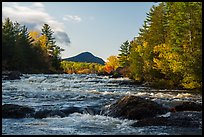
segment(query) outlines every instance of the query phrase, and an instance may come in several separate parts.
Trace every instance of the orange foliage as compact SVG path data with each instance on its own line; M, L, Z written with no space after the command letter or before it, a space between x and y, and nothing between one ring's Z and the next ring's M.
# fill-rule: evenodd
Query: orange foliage
M114 69L112 66L106 65L104 69L105 72L110 73L115 70Z

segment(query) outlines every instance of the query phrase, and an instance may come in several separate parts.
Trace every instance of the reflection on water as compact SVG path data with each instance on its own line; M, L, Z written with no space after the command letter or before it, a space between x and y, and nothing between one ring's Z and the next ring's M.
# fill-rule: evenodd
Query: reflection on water
M38 74L31 74L29 75L23 75L20 80L15 80L11 81L7 80L2 80L2 104L10 103L31 106L36 110L45 109L60 109L72 106L76 107L97 106L105 106L115 101L123 96L131 94L132 95L145 97L164 105L167 107L171 107L180 102L185 101L192 101L200 103L202 102L202 98L201 94L178 90L168 91L170 90L156 90L148 87L136 85L120 84L122 82L130 80L126 78L120 78L116 79L94 75L94 74L89 75L67 74L54 74L50 75ZM99 115L94 115L74 113L64 118L54 117L39 119L30 118L18 119L2 119L2 134L80 134L78 135L86 134L124 134L149 135L154 134L159 135L174 134L172 135L183 134L201 134L202 129L195 129L167 127L142 127L138 128L130 126L135 120L126 120Z

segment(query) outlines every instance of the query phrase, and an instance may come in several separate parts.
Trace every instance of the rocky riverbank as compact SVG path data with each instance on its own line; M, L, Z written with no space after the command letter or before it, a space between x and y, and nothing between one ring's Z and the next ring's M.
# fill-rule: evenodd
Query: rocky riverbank
M2 79L5 80L13 80L20 79L20 76L22 76L22 73L18 71L2 71Z
M105 108L106 110L104 114L110 116L128 119L139 120L133 124L131 125L135 127L148 126L173 126L198 128L202 128L202 104L198 104L193 102L184 102L180 104L170 108L167 108L153 101L139 97L135 96L125 96L114 103Z

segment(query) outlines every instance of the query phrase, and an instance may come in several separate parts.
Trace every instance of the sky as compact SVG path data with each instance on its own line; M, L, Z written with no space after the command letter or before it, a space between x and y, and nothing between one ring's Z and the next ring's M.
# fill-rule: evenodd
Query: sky
M142 26L146 17L146 13L148 13L150 9L153 5L157 5L157 3L151 2L2 2L2 20L8 17L13 21L16 21L23 25L26 25L29 30L40 31L44 23L49 24L51 28L54 32L54 36L56 40L57 45L66 50L62 52L61 57L64 58L74 56L82 52L90 52L96 56L100 57L106 61L107 58L112 55L118 55L121 44L127 40L131 41L134 37L138 35L139 30Z

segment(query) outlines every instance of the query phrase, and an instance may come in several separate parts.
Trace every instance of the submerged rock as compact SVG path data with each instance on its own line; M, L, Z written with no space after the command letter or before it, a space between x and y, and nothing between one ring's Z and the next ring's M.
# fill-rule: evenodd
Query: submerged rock
M89 106L85 107L70 107L64 108L60 110L47 110L49 109L40 110L34 113L34 118L38 118L40 119L48 117L53 117L58 116L62 118L63 117L65 117L73 113L77 113L86 114L95 115L100 113L100 110L98 108L94 108L94 106L92 107L93 106Z
M34 109L26 106L22 106L13 104L5 104L3 105L2 106L2 118L20 118L31 117L32 115L35 111Z
M2 74L3 80L13 80L20 79L20 75L21 77L22 75L20 72L16 71L6 71L2 72Z
M101 111L101 106L88 106L84 108L83 109L83 113L93 115L99 115Z
M100 106L88 106L84 107L71 107L65 108L59 111L62 111L67 117L69 114L76 113L86 114L95 115L100 114L101 108Z
M159 114L164 114L168 112L170 110L157 103L150 100L145 99L140 97L134 96L126 96L124 97L116 102L116 103L111 104L108 108L104 108L104 115L108 115L108 116L124 118L135 120L136 119L141 119L151 117L153 117Z
M34 118L39 118L40 119L48 117L56 117L54 116L65 117L66 116L62 111L58 110L50 110L44 109L46 110L41 110L37 111L34 115Z
M202 111L202 104L198 104L194 102L183 102L183 103L172 108L171 109L172 112L181 111Z
M69 107L59 110L61 111L67 116L70 114L77 112L78 113L83 113L83 110L81 108L77 107Z
M49 109L45 109L37 111L36 111L32 108L26 106L22 106L13 104L6 104L2 105L2 118L20 118L33 117L37 119L40 119L50 117L65 117L69 115L70 114L75 113L88 114L93 115L100 114L100 107L96 106L78 107L70 107L59 110L53 109L55 110Z
M142 119L137 122L133 124L131 125L135 127L153 126L169 126L182 127L193 128L197 128L202 127L202 112L175 112L177 113L172 113L167 117L158 117L148 118Z

